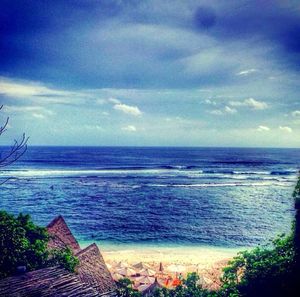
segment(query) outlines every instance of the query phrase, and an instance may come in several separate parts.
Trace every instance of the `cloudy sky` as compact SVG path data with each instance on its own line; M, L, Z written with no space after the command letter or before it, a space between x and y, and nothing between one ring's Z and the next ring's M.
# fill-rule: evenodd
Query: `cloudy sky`
M300 147L300 4L298 0L209 0L205 1L187 0L48 0L1 0L0 5L0 101L4 106L1 112L1 120L10 115L10 126L2 142L8 141L24 132L28 133L31 145L128 145L225 146Z

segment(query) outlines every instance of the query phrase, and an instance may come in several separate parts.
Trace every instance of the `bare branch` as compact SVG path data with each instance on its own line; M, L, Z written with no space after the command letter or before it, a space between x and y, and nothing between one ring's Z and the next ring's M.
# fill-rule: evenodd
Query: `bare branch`
M9 120L9 117L7 117L7 118L4 125L0 127L0 137L7 129L5 128L7 128ZM1 111L1 107L0 109Z
M29 137L26 137L25 134L23 134L21 139L19 143L17 140L15 140L13 145L6 154L5 156L0 159L0 167L5 167L13 163L18 160L21 156L23 156L27 149L27 144Z
M2 181L0 181L0 186L4 184L9 180L13 178L11 177L7 177L9 178L6 178Z
M2 168L10 165L15 162L21 157L23 156L27 149L27 144L29 137L26 137L25 133L24 132L20 140L15 139L13 145L8 149L3 152L3 156L0 152L0 168ZM3 126L0 126L0 137L7 129L7 128L9 121L9 117L7 117L5 122ZM11 177L7 178L4 178L4 180L0 181L0 185L1 185L8 181ZM3 106L4 105L0 105L0 111L2 110Z

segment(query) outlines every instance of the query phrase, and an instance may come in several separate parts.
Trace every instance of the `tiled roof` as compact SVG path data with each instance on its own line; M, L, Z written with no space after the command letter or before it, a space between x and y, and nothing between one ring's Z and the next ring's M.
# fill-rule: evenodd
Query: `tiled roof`
M47 226L47 230L50 236L50 239L48 244L48 248L52 249L53 248L57 248L59 249L69 247L73 252L75 254L80 251L80 247L77 241L70 230L62 216L58 216Z
M40 269L17 276L7 278L0 281L0 297L59 297L79 297L83 296L88 297L93 297L100 296L99 292L93 288L81 282L78 276L63 269L58 267L50 267L48 268Z

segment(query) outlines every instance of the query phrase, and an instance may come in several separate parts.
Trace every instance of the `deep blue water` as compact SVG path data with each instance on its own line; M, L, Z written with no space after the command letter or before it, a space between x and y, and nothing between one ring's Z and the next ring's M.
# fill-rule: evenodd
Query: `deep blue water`
M24 157L12 166L1 172L2 177L12 176L12 179L1 186L0 208L14 213L23 212L31 214L35 222L45 226L55 215L62 214L66 219L72 230L80 240L92 240L117 243L133 243L226 246L251 246L268 241L278 234L289 230L293 216L293 201L291 197L300 163L300 149L193 148L69 147L30 147Z

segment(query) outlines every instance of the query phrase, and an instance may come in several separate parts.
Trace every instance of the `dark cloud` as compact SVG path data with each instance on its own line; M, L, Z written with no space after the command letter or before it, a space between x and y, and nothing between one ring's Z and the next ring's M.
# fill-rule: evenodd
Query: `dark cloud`
M221 39L239 39L246 40L252 38L260 38L274 43L275 46L279 46L283 45L287 51L299 51L299 47L298 43L300 32L300 8L297 9L293 6L281 5L282 2L278 1L260 1L239 1L232 5L228 5L228 7L222 11L218 19L218 26L213 34Z
M165 1L151 0L140 1L136 0L54 0L50 1L40 0L2 0L0 4L0 75L49 82L64 85L99 87L190 87L202 85L224 84L236 81L227 71L243 70L244 67L255 68L255 60L262 47L271 47L271 54L266 54L266 58L275 64L281 64L288 68L298 70L300 63L300 12L292 5L285 4L281 1L245 1L239 0L227 2L182 0ZM204 66L193 70L193 74L186 71L183 58L195 55L200 55L205 50ZM217 60L206 53L226 46L231 43L237 43L230 53L232 60L232 67L227 67L226 57L221 55ZM224 55L228 54L228 50L224 50ZM201 66L202 60L196 62ZM210 62L206 66L207 58Z
M208 7L204 6L200 6L202 7L198 7L195 13L195 17L194 18L197 28L204 29L202 28L207 29L214 26L216 22L217 17L215 12L213 8Z

